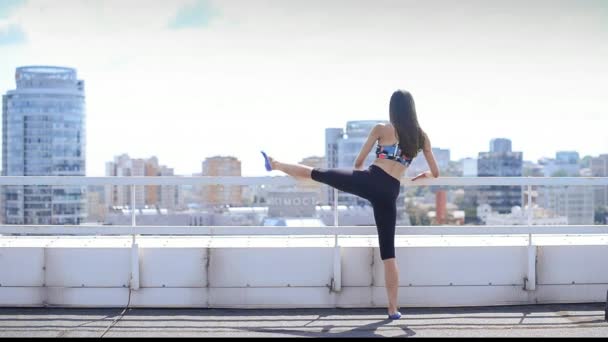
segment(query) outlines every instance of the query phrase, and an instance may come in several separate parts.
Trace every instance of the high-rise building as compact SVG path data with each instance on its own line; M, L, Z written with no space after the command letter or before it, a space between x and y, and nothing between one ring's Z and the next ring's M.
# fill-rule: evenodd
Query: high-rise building
M507 139L493 139L491 143L491 152L479 152L477 164L477 176L482 177L513 177L522 176L522 152L514 152L510 150L511 145L511 141ZM466 197L473 196L473 200L465 202L472 203L476 203L475 206L483 204L489 204L493 211L500 213L510 213L512 207L521 205L522 201L522 196L521 187L517 186L481 186L476 189L465 190Z
M477 172L479 177L517 177L522 175L522 167L523 163L522 156L522 152L512 152L480 152L478 160L478 168Z
M381 123L386 123L386 121L370 120L366 120L362 121L351 121L347 122L345 134L338 141L338 163L337 167L342 168L353 168L356 159L363 145L366 141L371 131L376 124ZM369 154L364 161L364 165L370 165L376 157L374 148Z
M162 185L157 193L157 197L160 199L160 207L174 210L177 209L181 209L185 208L185 203L183 199L183 192L180 186L172 185ZM168 167L164 165L160 165L157 171L156 176L175 176L174 169Z
M243 197L242 186L207 185L203 187L202 199L205 206L215 206L222 205L241 206L243 203ZM203 176L241 176L241 161L234 157L228 156L216 156L204 159L202 166L203 172Z
M26 66L15 69L16 89L8 91L2 98L3 123L2 168L2 176L86 176L85 153L86 142L85 115L85 100L84 81L78 79L76 70L72 68L48 66ZM87 216L87 204L86 187L82 186L8 186L4 188L3 197L2 220L8 224L81 224Z
M345 168L350 169L354 168L355 161L372 128L379 123L387 123L387 121L375 120L363 120L359 121L348 121L346 127L346 132L339 128L330 128L326 129L326 144L327 168ZM349 193L339 192L338 199L339 203L347 205L366 204L367 201ZM372 149L364 162L365 166L369 165L375 160L375 149ZM331 205L333 202L333 188L326 187L327 197Z
M424 155L421 150L413 160L406 172L407 177L412 177L417 175L422 172L429 170L430 169ZM449 167L450 161L450 150L433 147L432 151L436 161L440 174L445 174Z
M463 165L462 167L463 171L463 177L476 177L477 175L477 159L473 158L465 158L461 160Z
M181 191L181 187L172 185L156 185L152 186L146 186L145 201L146 205L153 206L155 205L164 208L174 210L182 207L183 203L183 192ZM154 156L145 161L145 175L153 177L156 176L174 176L174 169L164 165L160 165L157 157Z
M494 138L496 139L491 139L490 144L490 148L489 152L494 153L496 153L511 152L512 148L511 140L503 138Z
M559 151L557 152L556 153L556 160L559 162L566 164L578 164L580 160L579 153L575 151Z
M341 128L325 128L325 154L326 168L338 168L338 141L341 140L344 134L344 130ZM330 187L325 187L327 203L322 204L333 204L334 200L334 192Z
M87 207L88 211L87 222L104 222L108 209L106 205L106 201L105 197L106 193L105 186L103 185L96 185L94 186L89 186L87 193L88 205Z
M338 167L338 141L342 138L344 134L344 130L341 128L325 128L325 143L326 141L325 150L325 159L327 168L333 168Z
M108 206L130 206L130 190L128 186L115 186L105 185L106 193L105 198ZM130 163L128 154L124 154L114 157L114 162L106 162L105 167L105 176L131 176L130 168L126 166Z
M315 192L317 196L316 199L319 203L324 204L328 204L328 197L327 199L328 192L324 188L323 184L312 180L298 180L298 184L297 188L301 191ZM298 163L300 164L315 168L318 167L320 168L325 167L326 164L325 157L312 156L310 157L306 157Z
M160 186L156 185L149 185L145 187L144 201L147 205L160 203ZM160 168L157 157L153 156L146 161L144 161L144 176L159 176Z
M579 176L580 172L579 156L577 152L571 151L561 151L556 153L556 158L552 159L544 158L539 160L539 163L542 167L544 177L563 176Z
M566 187L562 186L544 186L537 189L538 194L537 201L538 206L547 210L556 216L567 217L568 224L575 225L589 225L594 224L593 189L588 186L570 186Z
M106 162L106 176L116 176L120 177L137 176L145 176L145 162L141 159L131 159L126 153L115 157L113 162ZM106 188L108 204L110 206L118 206L122 207L126 206L131 207L132 199L131 186L119 186L107 185ZM145 206L145 194L144 196L145 187L141 186L136 186L134 190L134 204L135 208L140 208Z
M450 149L432 148L432 151L437 163L439 170L444 172L448 169L450 160ZM424 157L423 153L420 153L421 156Z
M591 171L591 176L596 177L608 177L608 154L602 154L597 157L591 159L590 165ZM594 189L594 207L604 206L608 206L608 186L595 186Z
M130 158L126 153L115 157L113 162L106 162L106 176L145 176L149 177L162 176L173 176L173 169L163 165L159 165L158 158L154 156L148 159L134 158ZM176 209L181 208L183 200L181 191L179 186L170 186L147 185L143 186L136 186L134 192L135 204L135 208L154 207L158 207L168 209ZM109 206L131 206L131 191L130 186L116 186L108 185L106 188L106 198Z

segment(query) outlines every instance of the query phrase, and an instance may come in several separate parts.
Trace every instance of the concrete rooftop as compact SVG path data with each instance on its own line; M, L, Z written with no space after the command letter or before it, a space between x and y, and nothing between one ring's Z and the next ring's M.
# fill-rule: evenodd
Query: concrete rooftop
M543 336L564 337L608 337L608 324L604 319L604 303L588 304L564 304L517 306L452 308L401 308L405 318L395 321L386 320L385 309L242 309L128 309L121 319L122 308L101 309L53 308L0 308L0 337L101 337L227 337L464 337L539 337Z

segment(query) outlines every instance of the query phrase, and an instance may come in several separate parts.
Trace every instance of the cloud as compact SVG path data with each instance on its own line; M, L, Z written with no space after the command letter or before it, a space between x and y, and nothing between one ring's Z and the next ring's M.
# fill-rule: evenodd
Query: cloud
M20 26L15 25L11 25L5 28L0 28L0 46L5 45L15 45L22 44L26 42L26 36L24 32Z
M0 19L3 18L7 18L12 11L17 8L23 5L26 2L23 0L4 0L0 1Z
M194 4L186 6L180 9L175 17L171 21L168 26L172 29L193 28L206 27L212 19L217 15L217 11L211 6L207 0L197 0Z

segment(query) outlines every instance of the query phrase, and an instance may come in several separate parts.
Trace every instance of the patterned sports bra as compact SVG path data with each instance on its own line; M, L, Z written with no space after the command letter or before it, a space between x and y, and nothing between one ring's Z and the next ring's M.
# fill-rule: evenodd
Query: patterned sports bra
M402 152L397 143L393 145L381 145L378 143L376 150L376 154L377 158L381 159L385 159L394 160L406 166L410 165L413 159L414 158L410 159L402 157Z

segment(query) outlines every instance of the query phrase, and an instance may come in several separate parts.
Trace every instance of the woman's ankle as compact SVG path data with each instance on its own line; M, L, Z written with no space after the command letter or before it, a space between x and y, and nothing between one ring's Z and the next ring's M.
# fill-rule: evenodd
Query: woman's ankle
M282 167L281 163L275 160L273 160L271 164L272 169L274 170L283 171L282 168Z

